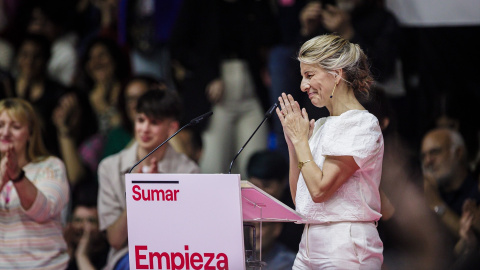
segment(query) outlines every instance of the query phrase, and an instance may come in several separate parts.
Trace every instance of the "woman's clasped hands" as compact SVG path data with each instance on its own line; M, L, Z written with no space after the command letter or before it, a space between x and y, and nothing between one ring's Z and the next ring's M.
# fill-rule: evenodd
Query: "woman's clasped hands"
M280 108L277 107L276 111L282 125L287 143L289 143L289 141L294 144L300 141L304 140L308 140L311 136L313 132L315 121L314 119L309 120L308 115L305 108L301 109L299 103L293 99L292 95L283 93L278 99L279 100Z

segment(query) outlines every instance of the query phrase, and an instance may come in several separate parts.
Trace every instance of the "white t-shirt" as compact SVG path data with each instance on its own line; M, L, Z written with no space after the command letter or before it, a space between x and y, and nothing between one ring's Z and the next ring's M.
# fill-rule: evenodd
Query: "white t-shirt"
M379 187L381 178L384 147L383 136L377 118L365 110L350 110L338 116L330 116L317 120L312 136L309 141L310 148L315 162L323 171L323 165L326 156L352 156L359 168L332 196L328 201L321 203L314 203L306 186L302 173L297 183L296 202L296 210L307 218L309 223L318 223L352 221L375 221L381 218L380 212L381 206Z

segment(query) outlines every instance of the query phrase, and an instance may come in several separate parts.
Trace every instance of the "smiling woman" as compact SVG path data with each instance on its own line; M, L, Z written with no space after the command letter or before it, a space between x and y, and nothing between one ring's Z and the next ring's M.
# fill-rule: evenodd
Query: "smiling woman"
M368 97L369 88L373 81L368 68L367 58L359 46L335 35L323 35L311 39L303 44L298 55L302 76L301 91L307 93L313 105L317 107L326 107L331 115L315 121L309 119L306 110L301 108L291 95L282 94L279 100L281 109L277 107L277 114L282 124L289 151L290 165L289 179L291 192L297 211L306 216L308 222L305 227L300 246L293 269L324 269L328 268L341 269L380 269L383 261L383 246L374 223L381 218L379 188L382 169L383 151L383 138L377 118L364 109L356 97Z
M22 99L13 98L0 100L0 151L1 155L0 186L0 244L0 269L64 269L68 261L68 256L62 232L61 214L69 199L68 183L63 162L57 158L48 155L42 142L38 120L31 105Z

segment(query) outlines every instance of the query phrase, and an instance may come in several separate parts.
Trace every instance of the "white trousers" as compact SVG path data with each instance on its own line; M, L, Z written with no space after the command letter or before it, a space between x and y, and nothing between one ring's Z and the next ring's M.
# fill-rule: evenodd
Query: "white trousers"
M307 224L304 230L294 265L292 269L298 270L311 269L337 269L335 270L343 269L348 270L359 269L370 270L381 269L383 258L383 244L378 234L375 224L372 222L340 222L338 223L323 224L319 225Z

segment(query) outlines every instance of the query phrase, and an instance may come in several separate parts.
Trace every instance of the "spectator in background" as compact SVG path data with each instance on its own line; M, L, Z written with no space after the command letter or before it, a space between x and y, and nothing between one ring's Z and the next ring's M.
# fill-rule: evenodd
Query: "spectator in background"
M21 10L32 1L24 0L0 0L0 70L11 71L12 67L16 48L24 35L22 30L26 28L26 23L27 19L22 16L26 14Z
M306 108L309 115L314 119L327 115L327 110L319 111L311 105L306 95L302 95L300 91L296 91L301 80L299 67L296 58L296 54L304 40L301 36L300 31L300 22L299 17L301 11L309 1L307 0L300 0L290 1L276 0L276 21L280 30L280 39L278 43L273 46L268 55L269 95L269 99L271 103L275 103L282 92L293 95L294 99L299 101L302 107ZM285 159L288 159L288 151L286 142L283 139L283 129L280 122L277 117L272 117L271 120L275 137L275 149L283 155Z
M118 31L119 35L118 39L121 46L127 46L130 48L132 67L134 74L147 74L157 79L163 79L166 83L169 89L176 89L173 83L169 44L174 23L176 22L182 0L165 0L161 1L149 0L120 0L118 3Z
M458 243L457 251L463 254L463 249L461 246L469 242L469 236L476 238L475 234L480 232L480 213L477 209L477 206L480 201L480 194L478 186L478 179L474 177L468 166L467 159L467 151L462 136L456 131L444 128L438 128L430 131L425 135L422 142L421 153L422 168L424 177L424 190L427 203L431 210L436 213L439 219L450 233L450 238L452 242L450 250L453 256L453 244ZM467 232L471 232L468 236Z
M109 250L109 246L105 235L99 231L97 205L98 183L95 181L81 183L75 187L72 193L72 203L73 207L71 220L67 225L64 231L64 235L67 243L70 260L67 270L80 270L101 269L105 266Z
M121 125L113 128L107 133L106 138L105 147L103 153L103 158L116 153L117 153L129 145L134 142L133 133L133 125L135 120L137 100L150 89L156 89L160 91L166 91L167 87L165 83L147 75L136 75L131 78L122 89L122 90L118 97L119 99L117 105L122 118Z
M75 12L75 8L74 1L58 0L40 0L38 1L32 1L32 6L30 10L27 28L28 33L40 34L46 36L52 44L51 51L51 57L48 62L48 74L56 81L66 86L73 86L74 78L77 66L77 57L76 46L78 38L77 34L71 29Z
M467 151L462 136L456 131L444 128L440 128L429 131L424 137L422 142L421 155L422 167L424 178L425 195L429 206L439 217L457 238L459 234L459 222L465 200L469 199L473 199L476 203L480 202L480 193L478 189L478 181L473 175L468 166L467 159Z
M84 175L92 175L92 177L96 177L98 165L103 155L105 144L105 139L108 133L114 128L122 125L122 118L118 108L118 101L120 97L123 81L128 78L129 70L126 59L115 42L107 38L98 37L90 42L85 54L81 60L81 68L77 80L77 86L80 92L86 95L86 101L72 102L67 106L59 108L59 114L67 115L79 108L92 108L95 117L90 120L98 124L95 128L94 134L82 141L74 143L73 138L68 138L72 141L69 146L61 151L65 154L63 158L70 161L67 165L67 170L79 179ZM78 151L71 150L77 146L78 144Z
M250 136L257 125L263 120L264 112L269 106L267 99L268 93L262 80L262 72L265 68L266 54L276 37L271 7L267 1L238 1L216 0L203 1L187 0L183 2L171 40L172 56L183 69L185 76L183 81L179 83L179 90L185 105L189 109L185 119L189 120L208 111L213 104L213 115L206 124L206 129L202 134L204 150L200 164L203 172L208 173L226 172L235 154ZM255 135L238 159L239 166L232 171L245 175L247 160L253 152L266 148L268 129L264 126Z
M42 135L45 140L46 146L50 153L58 156L60 152L58 147L56 130L52 118L53 110L59 103L60 99L68 90L60 84L52 80L47 73L47 64L50 58L50 43L45 36L34 34L27 34L20 43L15 60L15 69L13 81L4 80L4 84L0 85L0 98L17 97L27 100L32 104L38 116L39 124L42 131Z
M136 115L134 128L135 138L135 143L129 147L114 155L107 157L100 163L98 171L100 187L98 199L98 205L100 221L100 230L106 232L111 249L107 264L107 269L128 269L127 220L124 176L137 161L144 157L170 136L178 130L181 111L181 103L175 92L169 91L160 91L153 89L145 93L138 101L136 109ZM135 168L134 173L199 173L199 168L195 163L184 155L176 152L171 146L167 144L157 150Z
M80 62L80 68L77 80L77 84L79 88L87 93L89 97L90 103L96 115L99 126L99 134L105 134L112 128L121 124L121 117L118 111L117 105L124 80L127 79L130 72L127 59L118 46L115 41L108 38L98 37L90 42Z
M256 186L260 188L275 198L280 200L286 189L288 177L288 165L285 159L277 152L266 150L256 152L250 157L247 167L247 172L248 180ZM279 237L284 227L284 223L270 222L264 222L262 226L262 245L260 246L260 229L256 228L256 234L255 238L257 242L256 246L257 248L256 252L260 252L260 248L262 249L262 261L266 262L267 266L261 269L273 269L278 270L285 269L292 269L296 254L285 245L281 243ZM297 225L299 229L300 235L302 230L301 226ZM296 241L299 242L300 236Z
M65 168L62 161L57 158L48 155L42 142L39 122L31 105L24 100L16 98L8 98L0 101L0 151L1 155L0 170L0 239L0 269L63 269L67 266L68 258L67 247L62 232L62 210L65 210L69 199L69 190Z

